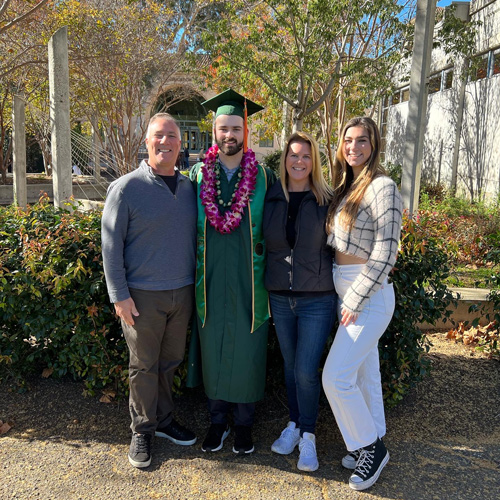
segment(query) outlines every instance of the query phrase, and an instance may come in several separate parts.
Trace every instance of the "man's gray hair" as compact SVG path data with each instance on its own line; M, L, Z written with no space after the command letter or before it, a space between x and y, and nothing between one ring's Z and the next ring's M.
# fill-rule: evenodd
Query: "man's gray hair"
M156 121L161 120L169 121L173 122L176 126L179 132L179 140L181 137L180 127L177 121L173 116L168 113L163 112L159 112L152 116L149 121L146 134L146 137L149 137L149 133L151 125L155 123Z

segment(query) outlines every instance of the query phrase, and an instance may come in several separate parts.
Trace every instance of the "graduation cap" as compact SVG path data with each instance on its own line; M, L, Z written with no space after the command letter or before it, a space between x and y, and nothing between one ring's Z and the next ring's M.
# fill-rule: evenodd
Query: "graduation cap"
M264 108L231 89L229 89L202 103L202 105L207 109L215 112L215 117L222 115L234 115L242 117L244 120L244 153L247 149L247 117L264 109Z

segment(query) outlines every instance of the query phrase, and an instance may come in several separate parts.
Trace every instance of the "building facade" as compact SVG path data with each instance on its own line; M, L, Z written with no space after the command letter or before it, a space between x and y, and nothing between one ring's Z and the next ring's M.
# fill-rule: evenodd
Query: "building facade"
M433 49L428 88L427 119L422 162L422 181L431 184L440 183L473 200L497 200L500 194L500 0L474 0L470 2L454 2L457 18L480 22L475 39L474 56L469 60L450 60L441 49ZM393 95L387 97L383 100L380 116L380 124L384 147L385 163L402 164L403 158L409 95L409 84L402 84Z

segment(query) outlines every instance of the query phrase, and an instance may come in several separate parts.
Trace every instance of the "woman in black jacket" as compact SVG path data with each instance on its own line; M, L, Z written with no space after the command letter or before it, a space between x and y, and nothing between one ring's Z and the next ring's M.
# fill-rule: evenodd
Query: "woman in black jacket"
M265 283L270 295L271 311L284 361L285 378L290 416L290 422L270 448L278 454L290 454L299 445L300 455L297 467L304 471L316 471L319 466L316 452L315 429L321 385L318 372L321 355L334 323L336 311L336 297L332 276L332 252L326 241L325 221L332 192L322 174L318 145L310 135L296 131L287 141L280 162L280 182L275 183L267 193L264 213L263 228L267 251L267 263Z

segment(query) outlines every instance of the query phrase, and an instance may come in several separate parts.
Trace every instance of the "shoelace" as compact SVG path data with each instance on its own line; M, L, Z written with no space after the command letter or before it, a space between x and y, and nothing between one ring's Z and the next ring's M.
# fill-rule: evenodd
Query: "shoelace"
M284 440L290 441L294 440L295 429L292 429L288 427L282 431L281 436Z
M137 435L135 440L135 444L136 452L138 453L147 452L148 450L148 441L146 437L141 435Z
M300 454L306 457L311 457L315 455L315 447L312 441L306 440L302 440L299 446L300 450Z
M374 455L374 450L369 451L362 449L360 453L360 456L358 460L354 474L359 475L366 477L370 470L373 463Z

